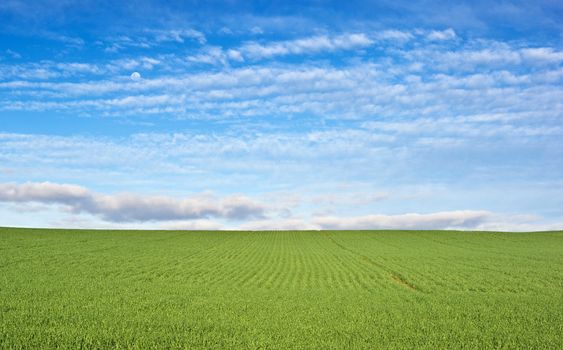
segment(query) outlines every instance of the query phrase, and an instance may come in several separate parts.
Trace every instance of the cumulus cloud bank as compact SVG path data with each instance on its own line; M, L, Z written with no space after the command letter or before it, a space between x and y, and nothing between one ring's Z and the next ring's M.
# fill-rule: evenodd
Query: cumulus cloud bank
M263 218L266 207L244 196L231 196L220 199L210 195L201 195L183 199L164 196L146 196L126 193L111 195L106 195L95 193L81 186L44 182L42 183L34 183L16 184L12 183L0 184L0 202L23 203L32 202L48 204L58 204L66 207L73 213L87 213L98 216L107 221L116 222L166 221L177 220L199 219L212 217L239 220L253 218Z

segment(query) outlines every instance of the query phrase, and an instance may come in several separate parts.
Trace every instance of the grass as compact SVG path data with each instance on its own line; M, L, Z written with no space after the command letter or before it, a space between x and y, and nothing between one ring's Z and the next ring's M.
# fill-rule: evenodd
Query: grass
M505 233L426 231L274 232L87 231L24 229L0 228L0 348L117 348L256 349L367 349L384 348L473 349L494 348L563 349L563 232Z

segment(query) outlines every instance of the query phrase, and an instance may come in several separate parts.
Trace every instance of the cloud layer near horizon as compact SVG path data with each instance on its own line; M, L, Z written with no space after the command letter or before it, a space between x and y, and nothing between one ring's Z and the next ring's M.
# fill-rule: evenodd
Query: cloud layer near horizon
M87 213L99 216L109 222L134 222L197 219L213 217L237 220L252 218L260 218L264 216L265 207L244 196L230 196L220 199L208 194L204 194L184 199L180 199L164 196L144 196L128 193L105 195L94 193L83 187L75 185L44 182L41 183L8 184L0 184L0 202L23 203L33 202L37 203L62 205L74 213Z
M168 229L191 229L291 230L306 229L318 230L391 229L477 229L502 227L502 217L489 211L479 210L455 210L421 214L411 213L390 215L376 214L344 217L340 216L316 214L306 217L295 216L279 217L279 211L292 209L263 204L246 196L232 196L218 198L210 194L201 194L182 199L165 196L152 196L129 193L123 193L107 195L93 192L84 187L70 184L59 184L47 182L17 184L13 183L0 183L0 202L17 205L38 203L49 206L53 205L63 212L72 213L74 226L77 224L76 215L85 214L98 217L103 221L98 223L96 227L106 227L103 222L118 224L156 222L171 222L157 227ZM239 225L226 224L221 221L241 221ZM32 210L47 210L41 207Z

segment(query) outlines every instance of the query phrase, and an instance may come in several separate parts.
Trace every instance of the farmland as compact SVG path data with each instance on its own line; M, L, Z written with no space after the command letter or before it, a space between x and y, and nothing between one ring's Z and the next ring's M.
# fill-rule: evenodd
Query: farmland
M0 229L0 348L111 348L264 349L485 348L563 348L563 232L510 233L437 231L290 231L246 232L112 231L15 229Z

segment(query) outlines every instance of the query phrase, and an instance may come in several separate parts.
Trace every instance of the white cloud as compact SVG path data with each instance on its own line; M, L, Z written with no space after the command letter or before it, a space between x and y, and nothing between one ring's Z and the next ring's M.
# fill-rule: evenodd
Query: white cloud
M557 83L563 76L560 69L555 71L548 67L524 72L504 66L509 61L520 62L520 56L512 51L476 51L464 56L460 52L435 56L446 66L469 67L482 64L493 65L497 69L483 73L470 74L410 72L409 67L386 63L362 63L340 67L330 67L312 64L281 66L260 65L233 69L226 64L239 58L238 53L215 48L192 57L188 60L226 65L211 72L199 72L174 75L150 74L157 77L134 81L127 79L95 80L80 82L52 82L21 80L0 82L0 89L6 98L0 100L0 110L57 110L86 115L128 116L159 113L171 118L229 119L239 117L265 116L274 117L303 113L329 119L359 119L377 117L391 119L409 116L419 116L459 114L461 107L476 114L488 111L501 111L508 113L538 112L549 106L553 113L557 113L562 89ZM130 62L114 62L116 72L144 69L146 59L137 59ZM145 102L137 104L144 108L130 109L116 101L134 99ZM441 63L434 64L430 60L425 66L441 67Z
M85 41L81 38L77 37L73 37L62 35L56 33L50 32L43 32L42 35L44 37L51 40L58 41L62 42L70 46L75 47L82 47L85 43Z
M205 44L207 40L205 36L202 32L192 29L182 29L180 30L174 29L172 30L158 30L148 31L154 34L154 40L157 42L161 42L172 41L180 43L184 43L185 39L193 39L197 41L201 44Z
M169 42L180 44L184 44L187 38L194 41L196 41L203 46L207 41L206 37L202 32L192 29L180 29L158 30L151 29L153 30L146 30L140 34L134 35L121 35L105 39L104 42L99 42L103 45L107 45L105 51L114 53L129 47L134 47L148 49Z
M202 219L197 220L175 222L162 225L157 228L167 230L212 230L212 231L224 229L224 225L214 221L210 220Z
M473 69L478 65L494 67L501 65L517 65L521 64L521 55L516 51L506 47L493 47L474 50L463 50L444 52L421 53L434 60L433 61L439 65L438 68L453 68L469 70L467 69Z
M532 62L536 62L543 63L543 62L550 63L559 63L563 62L563 51L557 51L552 48L548 47L543 47L539 48L529 48L521 49L520 52L523 58Z
M319 217L314 218L312 222L323 229L336 229L340 230L353 229L468 229L475 228L493 218L493 213L486 211L471 211L452 211L423 214L414 213L395 215L371 215L352 217L337 217L333 216Z
M487 211L478 211L466 210L464 211L449 211L421 214L413 213L409 214L387 215L382 214L346 217L340 216L314 216L309 219L301 217L294 217L282 219L251 220L235 226L222 226L225 228L239 230L383 230L387 229L398 230L418 230L443 229L489 231L524 231L561 230L563 226L562 222L546 222L540 217L528 215L501 215Z
M383 30L385 31L377 32L374 36L375 38L379 40L385 40L394 41L402 43L402 42L406 42L414 38L413 34L409 32L397 30Z
M202 53L196 55L188 56L187 60L191 62L209 64L220 64L227 65L229 59L233 59L238 60L242 59L241 55L235 51L230 51L226 53L219 47L214 47L210 46L205 48Z
M264 33L263 29L257 26L255 26L250 29L250 32L255 35L263 34Z
M238 49L243 55L253 59L266 58L294 54L308 54L317 53L325 51L344 50L348 50L366 47L373 44L373 40L363 33L352 33L335 36L317 36L292 40L261 44L255 42L247 43Z
M387 192L353 192L341 193L333 192L335 193L316 195L311 199L315 204L326 205L342 205L354 207L363 206L369 205L373 203L383 201L390 198L390 194Z
M448 28L448 29L441 31L432 31L427 35L427 39L433 41L439 41L450 40L456 38L456 34L454 30L452 28Z
M224 59L218 59L219 56L230 59L234 61L243 62L245 58L252 59L257 59L272 58L276 56L294 55L315 54L340 50L350 50L368 47L374 44L374 40L384 40L400 42L404 42L413 38L412 33L396 30L387 30L375 34L372 38L364 33L349 33L338 35L321 35L284 41L276 41L263 43L253 42L249 42L237 48L226 49L210 46L204 48L202 53L190 56L189 61L208 63L220 63L225 64Z
M289 218L285 219L281 219L259 220L250 221L239 225L231 229L244 230L250 230L254 231L263 230L317 230L320 228L319 225L308 223L304 220L300 218Z
M244 196L230 196L222 199L218 199L211 195L205 194L184 199L180 199L164 196L145 196L127 193L108 195L94 193L81 186L44 182L42 183L28 183L20 184L8 183L0 184L0 202L17 203L38 203L62 205L72 212L79 213L86 213L99 216L108 221L119 222L166 221L188 219L199 219L211 217L226 218L234 220L263 217L266 207Z
M241 62L244 61L244 58L240 52L241 51L231 49L227 51L227 57L232 60L235 61Z

